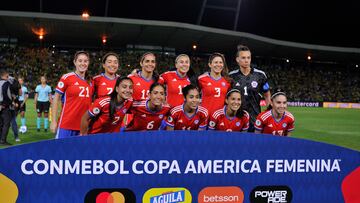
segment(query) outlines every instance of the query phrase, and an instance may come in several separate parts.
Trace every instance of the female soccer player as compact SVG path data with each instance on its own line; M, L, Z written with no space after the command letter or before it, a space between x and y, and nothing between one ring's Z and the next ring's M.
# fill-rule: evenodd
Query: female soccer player
M63 75L57 85L54 99L53 103L52 114L51 131L54 132L57 128L56 139L65 138L74 136L78 136L80 133L80 125L81 117L89 108L91 103L92 95L92 89L91 85L86 79L86 73L88 69L89 61L89 56L88 52L83 51L79 51L75 53L73 62L76 68L75 72L73 72ZM58 125L57 121L58 109L58 104L61 100L62 95L64 95L64 101Z
M82 116L81 123L81 129L80 133L81 135L101 133L105 133L120 132L120 127L124 117L126 113L131 107L133 102L132 99L133 88L133 84L131 78L126 77L116 79L116 85L112 88L116 89L108 96L96 99L87 112Z
M179 105L175 107L171 110L166 122L167 126L167 130L202 130L206 129L208 120L208 111L203 106L199 106L200 100L200 94L198 88L191 84L182 89L183 94L185 99L184 105Z
M52 99L51 94L52 90L50 86L46 84L47 81L45 76L41 76L40 80L42 84L37 85L36 89L35 90L35 95L34 100L37 113L37 131L39 132L41 127L41 123L42 111L44 114L44 129L47 133L49 120L48 116L50 105L52 101Z
M150 52L148 52L143 54L140 60L141 71L135 74L132 74L128 76L133 82L134 86L134 90L133 97L134 101L143 101L147 100L147 96L149 95L150 86L155 82L158 80L158 76L154 72L154 71L156 67L156 58L154 54Z
M130 123L126 128L126 131L133 131L154 130L158 130L163 120L168 114L170 110L170 106L168 104L164 104L165 102L165 87L159 83L155 83L151 85L149 95L149 99L145 101L140 101L134 102L131 111L134 115L133 119Z
M102 67L103 67L105 71L101 74L94 77L93 78L92 83L94 87L94 93L96 98L98 98L110 95L113 91L113 89L115 86L116 80L118 76L117 76L116 72L118 71L119 65L119 57L116 53L112 52L107 52L102 58Z
M172 107L174 107L183 104L184 102L182 90L183 88L191 83L189 78L187 75L188 72L190 67L190 59L188 55L184 54L181 54L177 56L175 60L175 64L176 70L172 71L168 71L162 74L159 79L158 83L166 85L167 94L166 95L166 100L168 104Z
M282 136L290 136L292 131L294 130L294 117L291 113L287 111L287 100L286 95L284 91L280 89L276 89L271 96L271 102L268 108L265 112L260 113L257 117L255 124L255 133L260 133L277 135Z
M225 59L223 55L219 53L213 53L209 58L208 64L211 70L205 73L198 77L198 83L202 93L202 100L201 105L208 110L210 115L216 110L221 109L224 105L225 99L227 91L231 88L231 80L228 76L228 68Z
M24 77L20 77L19 76L18 81L21 86L22 93L19 97L20 108L19 108L21 120L21 126L19 130L21 133L25 133L27 131L25 115L26 109L26 104L28 97L28 90L26 86L24 84Z
M236 131L241 132L239 131L245 132L249 129L249 115L246 111L242 109L241 100L241 94L240 90L236 89L231 89L226 95L226 99L225 101L226 105L222 108L216 111L211 115L209 125L209 129L214 130L225 131L229 132Z

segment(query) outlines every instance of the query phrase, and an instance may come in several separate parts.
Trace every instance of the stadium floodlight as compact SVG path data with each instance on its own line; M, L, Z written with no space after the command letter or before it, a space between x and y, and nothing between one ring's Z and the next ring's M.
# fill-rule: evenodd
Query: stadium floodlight
M41 40L45 37L43 35L39 35L39 39Z
M106 36L103 36L102 39L102 43L105 44L106 44L107 40Z
M86 11L84 11L81 16L84 20L88 20L90 16L88 12Z
M196 50L197 49L197 45L195 44L192 46L193 50Z
M291 61L288 59L286 59L286 62L289 63Z
M307 56L307 60L311 61L310 60L312 59L311 56Z
M356 64L356 68L360 67L358 66L360 65Z

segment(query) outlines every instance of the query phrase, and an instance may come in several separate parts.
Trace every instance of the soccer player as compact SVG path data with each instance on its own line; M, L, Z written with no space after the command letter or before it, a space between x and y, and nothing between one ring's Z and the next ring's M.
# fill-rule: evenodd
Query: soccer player
M95 98L98 98L110 95L112 92L116 82L117 77L118 77L116 73L119 67L119 57L116 53L112 52L107 52L102 58L102 67L103 67L105 71L101 74L94 77L93 78L92 83L94 87L94 90Z
M117 78L115 86L112 88L116 89L108 96L96 99L87 112L82 116L81 123L81 129L80 133L81 135L101 133L105 133L120 132L120 127L124 117L126 113L131 107L133 102L132 99L133 88L133 84L131 79L127 77Z
M42 84L37 85L36 89L35 90L35 95L34 100L37 113L37 131L40 133L42 112L43 112L44 118L44 128L45 132L47 132L49 123L48 112L49 114L50 103L52 102L52 98L51 96L52 90L50 86L46 84L47 81L45 76L41 76L40 80Z
M24 78L19 76L18 81L21 86L22 93L19 97L20 108L19 108L21 120L21 126L19 131L22 133L25 133L27 128L26 125L26 120L25 116L26 108L26 102L28 98L28 90L26 86L24 84Z
M154 54L150 52L148 52L143 54L140 60L141 71L137 73L129 75L128 77L133 81L134 86L134 90L133 97L134 101L144 101L148 99L147 97L149 94L150 86L155 82L159 79L158 78L154 71L156 67L156 58Z
M168 71L160 75L158 83L167 85L166 86L167 93L166 94L166 100L168 104L172 107L174 107L180 105L184 103L184 99L182 91L183 88L191 83L189 78L187 75L188 72L190 67L190 59L188 55L184 54L181 54L177 56L175 60L175 64L176 70L172 71Z
M249 48L240 44L236 55L236 59L239 69L233 71L229 74L234 80L234 87L240 90L242 94L242 102L244 109L249 113L250 117L250 124L248 132L255 132L254 124L257 116L261 111L260 106L260 101L263 95L267 104L270 104L270 88L268 83L266 74L262 71L251 67L251 53Z
M89 56L88 52L83 51L79 51L75 53L73 62L76 68L75 72L73 72L63 75L57 85L52 108L52 114L51 131L55 132L57 128L56 139L77 136L80 134L80 125L81 117L89 108L91 103L92 95L92 90L91 83L89 83L85 77L88 69L89 61ZM64 101L63 106L59 120L59 125L57 122L58 109L58 105L63 95L64 95Z
M283 136L290 136L292 131L294 130L294 117L291 113L287 111L287 100L285 92L281 89L277 89L271 96L271 104L266 111L259 114L256 120L255 125L255 133L260 133L276 135Z
M210 68L210 72L211 73L207 72L198 77L198 83L201 90L202 96L202 100L201 105L207 109L210 116L216 110L221 109L224 105L225 99L227 91L230 89L232 81L228 76L228 68L226 64L225 58L222 54L218 53L213 53L209 58L208 65Z
M145 101L140 101L134 102L131 111L133 113L134 117L130 124L126 127L126 131L134 131L155 130L159 130L161 124L163 120L168 114L170 110L170 106L168 104L164 104L165 102L165 87L158 83L153 83L150 88L149 99Z
M167 126L167 130L205 130L207 126L208 118L208 111L203 106L199 106L200 102L200 94L198 88L191 84L183 88L182 90L185 100L184 104L176 106L171 110L166 122Z
M234 131L241 132L246 132L249 127L249 115L246 111L242 109L241 100L241 94L240 90L236 89L231 89L226 95L226 99L225 101L226 105L222 108L216 111L211 115L209 125L209 129L214 130L225 131L230 132Z

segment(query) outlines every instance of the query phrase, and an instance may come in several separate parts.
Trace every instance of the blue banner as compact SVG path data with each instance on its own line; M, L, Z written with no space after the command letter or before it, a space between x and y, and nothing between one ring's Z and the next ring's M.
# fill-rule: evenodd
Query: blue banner
M14 198L19 202L126 202L273 202L342 202L356 199L353 189L359 182L360 153L355 151L336 146L294 138L252 134L199 131L156 131L152 132L130 132L119 134L105 134L65 139L44 141L0 150L0 188L8 188L0 193L0 202L12 202Z

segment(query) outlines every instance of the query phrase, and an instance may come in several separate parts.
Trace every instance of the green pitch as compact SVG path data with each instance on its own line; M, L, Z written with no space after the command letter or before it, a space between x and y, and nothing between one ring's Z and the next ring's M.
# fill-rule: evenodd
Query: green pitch
M306 139L328 143L360 151L360 110L356 109L338 109L316 108L305 108L293 107L288 110L292 112L296 119L295 126L295 130L293 133L293 137ZM54 138L53 134L49 132L45 133L43 129L39 132L36 131L36 114L33 100L29 100L27 103L27 110L26 115L28 130L26 134L20 134L21 142L15 142L11 128L8 137L8 141L13 144L16 145ZM18 124L20 124L20 120L18 116Z

